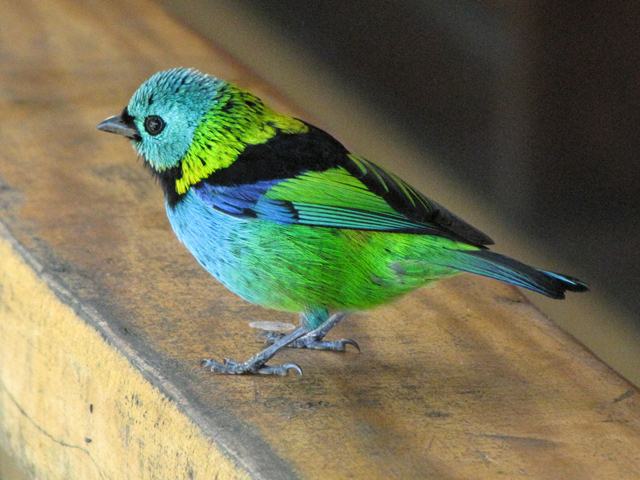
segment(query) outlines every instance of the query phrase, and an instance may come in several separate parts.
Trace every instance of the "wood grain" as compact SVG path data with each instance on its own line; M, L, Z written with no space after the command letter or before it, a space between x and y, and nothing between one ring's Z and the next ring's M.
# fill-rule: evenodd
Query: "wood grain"
M409 296L394 305L355 315L334 334L358 339L364 352L340 354L289 350L278 358L299 363L306 371L302 378L219 377L198 368L199 359L206 356L244 358L261 347L248 323L254 320L294 321L291 317L252 306L233 296L201 270L173 236L163 213L161 193L125 141L95 131L96 122L121 110L138 84L154 71L171 66L193 66L249 87L281 109L288 109L285 101L224 53L188 30L153 3L144 1L88 2L46 0L0 3L0 199L2 221L17 244L43 267L39 274L45 283L52 278L68 292L60 301L73 302L76 313L143 374L241 470L256 478L636 478L640 475L640 405L637 390L550 322L514 289L486 280L462 276ZM28 382L24 363L0 364L2 377ZM192 475L199 479L206 470L195 465ZM118 462L118 458L100 458L96 462Z

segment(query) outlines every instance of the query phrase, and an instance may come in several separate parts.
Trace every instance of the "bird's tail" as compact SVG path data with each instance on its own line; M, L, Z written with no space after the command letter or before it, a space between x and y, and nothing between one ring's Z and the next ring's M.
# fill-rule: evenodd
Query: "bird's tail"
M573 277L553 272L537 269L500 254L486 250L475 250L473 251L460 251L455 257L455 261L449 266L459 270L484 276L499 280L509 284L525 288L552 298L561 299L565 297L564 292L568 290L577 292L588 291L588 285Z

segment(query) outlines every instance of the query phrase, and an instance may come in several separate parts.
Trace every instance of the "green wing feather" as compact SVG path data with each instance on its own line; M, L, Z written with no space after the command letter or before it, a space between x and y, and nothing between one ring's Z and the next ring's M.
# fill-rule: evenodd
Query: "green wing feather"
M283 181L272 187L265 193L264 198L280 206L286 205L294 215L294 223L327 227L373 230L418 231L428 230L428 226L411 220L391 207L383 198L373 192L363 183L341 166L318 172L311 171Z
M268 204L279 208L278 215L285 209L289 214L290 223L328 227L430 234L443 236L480 246L492 243L491 239L420 193L396 176L362 158L350 154L346 157L350 163L322 171L308 171L274 185L265 192L263 201L258 203L259 210ZM262 209L263 213L274 212L268 209Z
M355 168L337 167L322 171L309 171L278 183L265 192L263 201L258 203L263 206L268 202L281 208L288 208L294 223L327 227L431 234L461 239L457 233L447 228L450 224L464 225L469 229L474 229L432 202L397 177L364 160L350 156L353 160ZM437 223L432 220L447 218L449 222ZM270 212L267 208L261 212ZM353 172L360 175L360 179Z

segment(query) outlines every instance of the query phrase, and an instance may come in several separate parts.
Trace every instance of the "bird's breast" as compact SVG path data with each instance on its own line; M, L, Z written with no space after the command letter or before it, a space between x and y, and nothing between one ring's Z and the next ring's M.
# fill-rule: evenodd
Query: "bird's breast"
M178 238L206 270L224 283L227 268L235 268L235 252L238 250L233 248L234 239L238 239L242 220L224 214L203 203L193 191L189 191L179 202L174 205L165 204L167 215L172 228Z

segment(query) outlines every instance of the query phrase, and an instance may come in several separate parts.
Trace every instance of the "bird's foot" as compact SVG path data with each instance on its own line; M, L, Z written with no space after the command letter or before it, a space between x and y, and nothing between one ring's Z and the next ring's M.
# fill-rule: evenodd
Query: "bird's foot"
M237 362L226 358L222 363L216 361L212 359L204 359L200 364L204 367L215 373L232 375L251 374L271 375L286 376L290 370L302 375L302 370L297 364L291 363L286 363L278 365L269 366L264 363L256 362Z
M313 335L306 335L288 344L287 347L292 348L306 349L323 350L341 352L346 352L346 345L351 345L360 352L360 348L357 342L351 339L341 339L333 341L327 341ZM282 338L284 334L272 331L266 331L261 334L266 344L273 344Z

